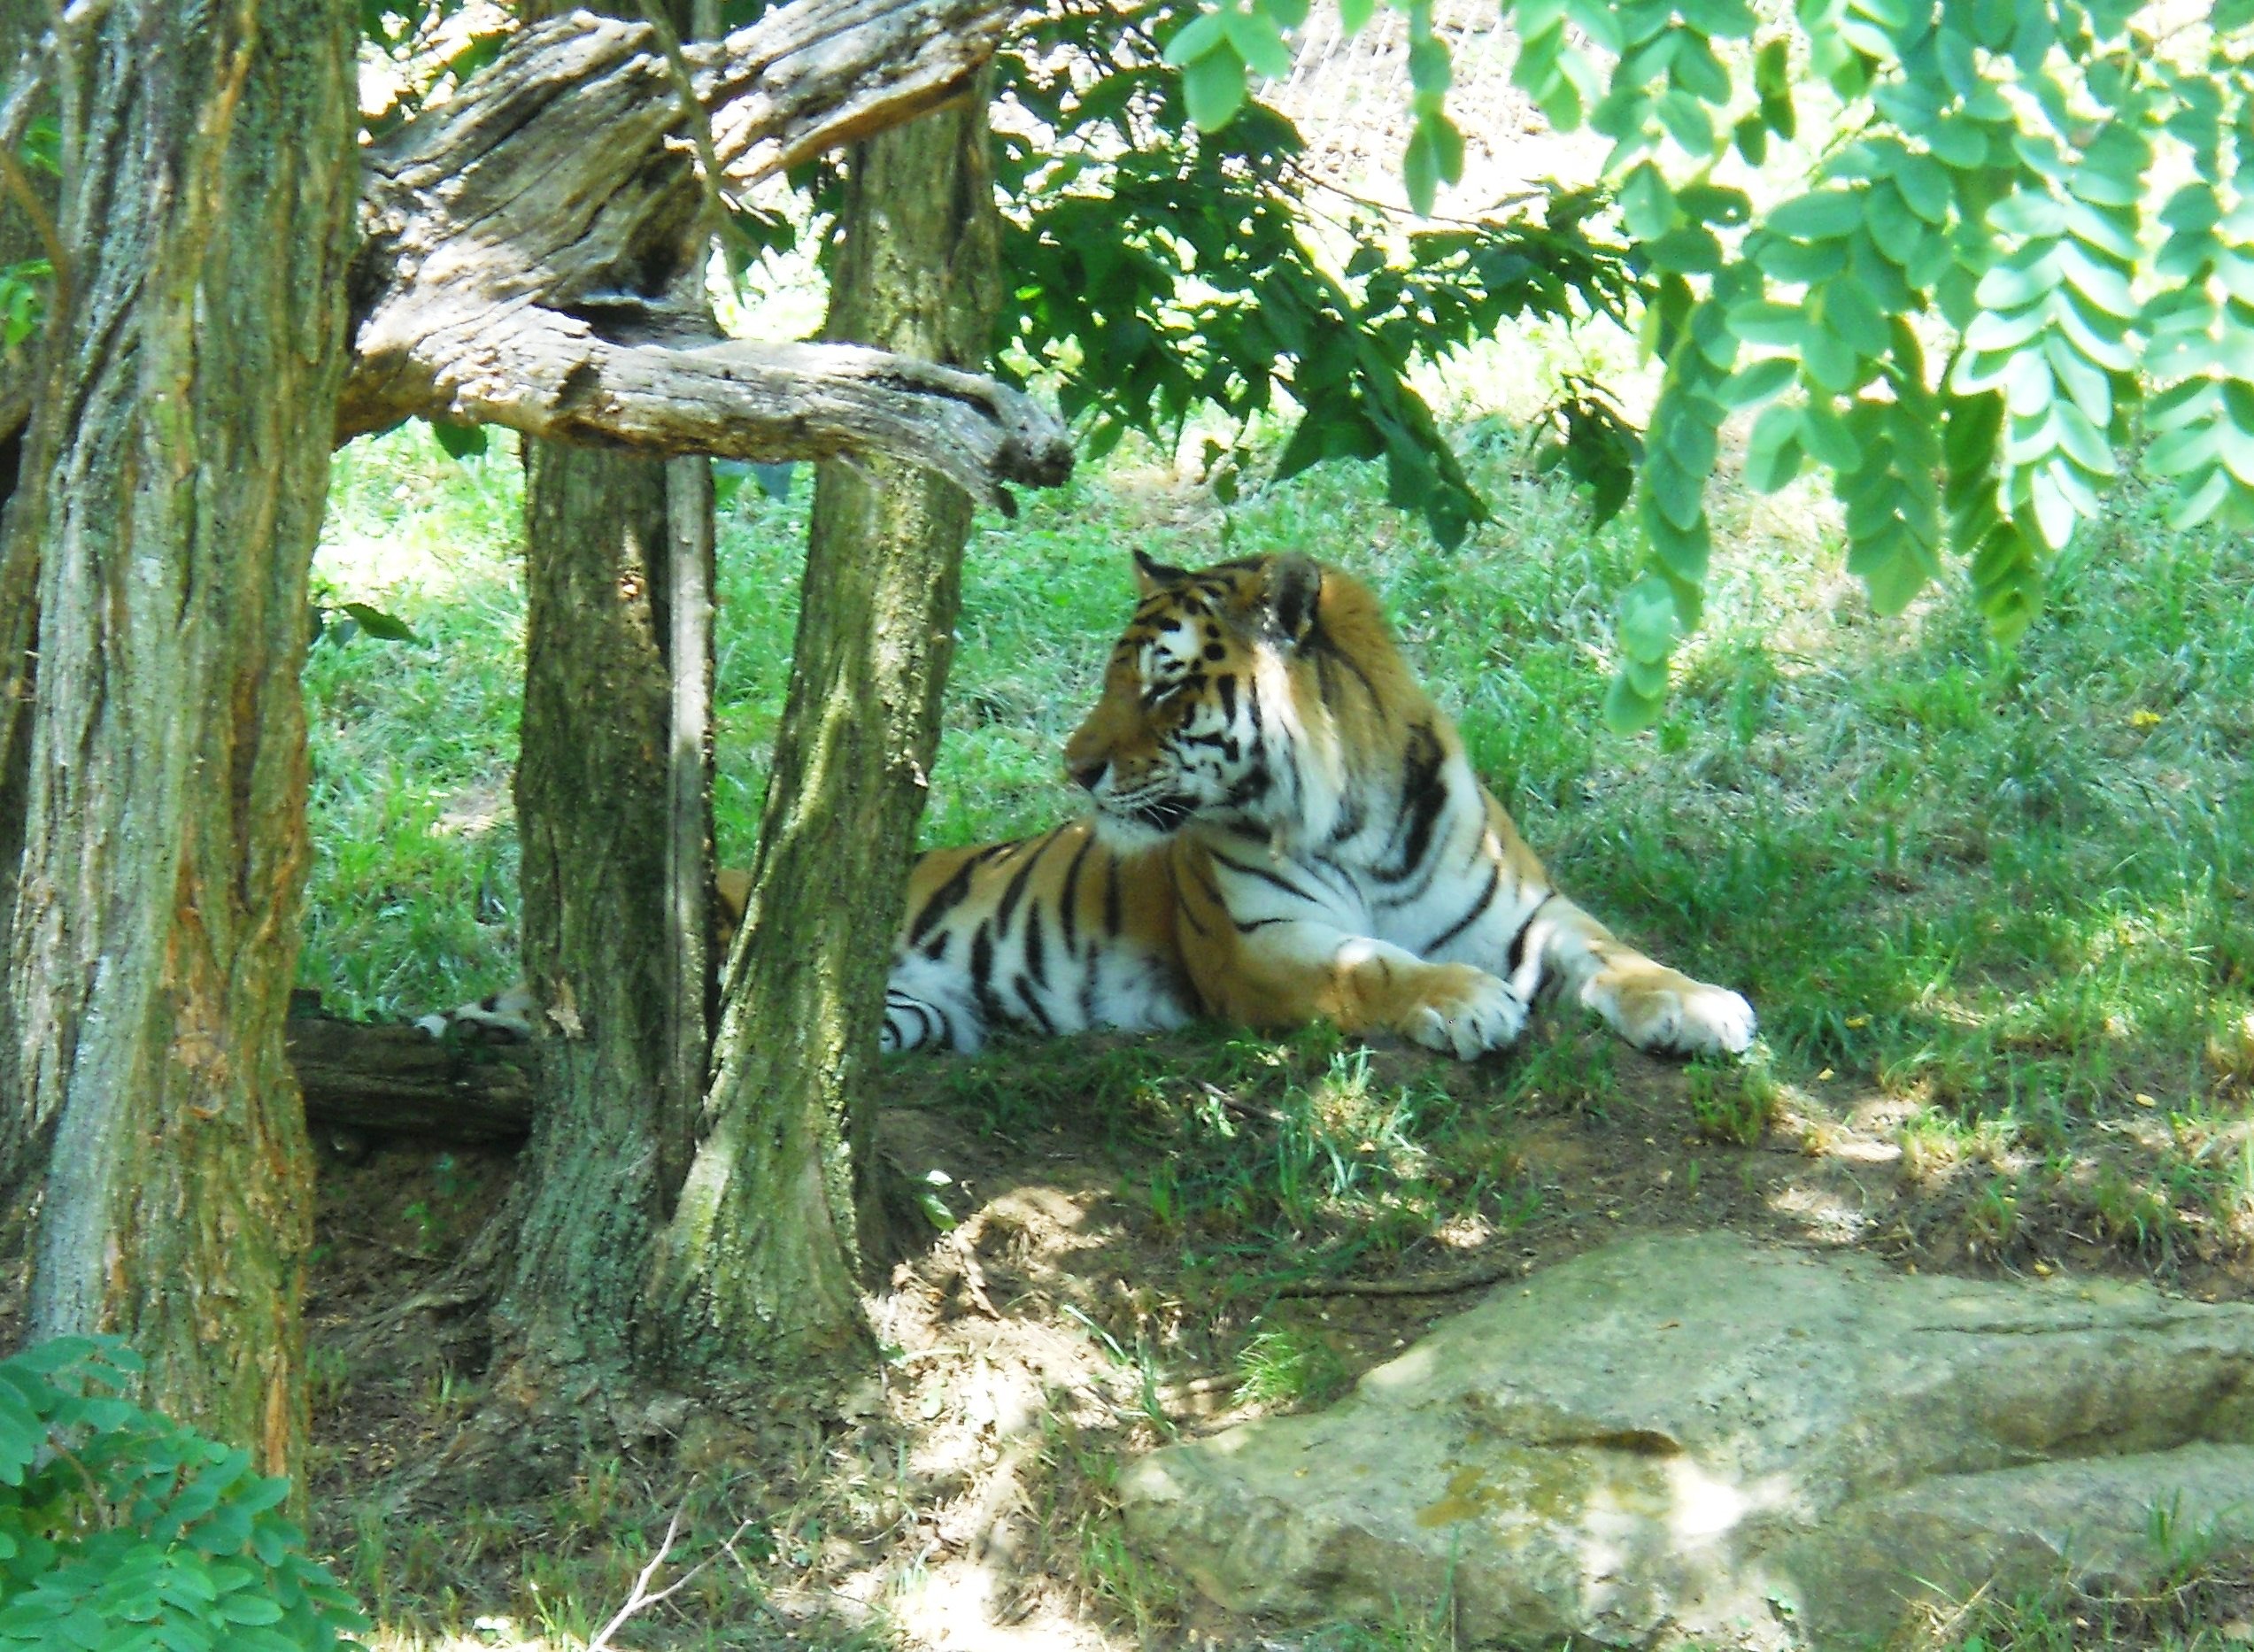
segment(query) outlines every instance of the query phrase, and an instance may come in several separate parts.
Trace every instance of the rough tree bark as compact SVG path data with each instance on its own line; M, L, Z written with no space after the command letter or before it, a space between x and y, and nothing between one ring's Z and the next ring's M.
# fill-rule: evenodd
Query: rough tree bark
M551 1363L623 1364L629 1315L656 1224L659 1098L668 1074L665 813L668 715L668 631L657 589L668 560L666 461L537 442L527 442L528 660L516 807L522 847L522 948L528 980L545 1017L535 1034L540 1104L523 1168L519 1237L497 1318L505 1353Z
M38 542L40 624L23 864L6 968L23 1057L8 1126L53 1141L29 1309L31 1334L122 1332L147 1361L144 1398L252 1452L269 1471L293 1467L305 1427L298 1307L309 1238L308 1154L282 1042L305 865L306 577L328 480L329 418L346 367L344 278L352 242L355 12L342 0L250 0L218 8L120 0L57 81L66 160L61 221L70 263L56 365L39 396L10 532Z
M5 506L17 490L34 371L43 351L38 336L0 360L0 934L4 934L13 907L26 816L31 701L37 619L37 542L35 535L10 533ZM15 153L19 133L35 115L52 112L53 95L33 79L52 18L45 8L0 7L0 73L9 73L15 88L0 111L0 166ZM51 230L56 197L53 178L17 166L0 186L0 266L47 255L39 213ZM5 993L0 992L0 1108L14 1094L15 1032ZM18 1223L27 1201L12 1201L0 1215L0 1253L13 1254ZM0 1123L0 1189L13 1182L6 1160L7 1125Z
M655 1361L723 1391L865 1355L869 1337L857 1293L863 1254L853 1166L871 1163L853 1101L875 1058L890 939L898 922L915 818L922 803L960 591L960 560L972 504L958 489L926 473L877 461L822 467L791 682L753 869L753 894L716 1044L711 1120L662 1245L642 1334ZM976 91L941 111L854 149L827 332L969 369L985 361L998 298L998 236L983 96Z

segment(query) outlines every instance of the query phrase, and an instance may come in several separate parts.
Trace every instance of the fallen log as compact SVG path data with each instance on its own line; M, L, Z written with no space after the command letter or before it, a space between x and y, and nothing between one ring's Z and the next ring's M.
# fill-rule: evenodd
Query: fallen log
M466 1146L504 1146L520 1142L529 1132L532 1111L531 1048L524 1045L465 1045L437 1041L412 1026L366 1024L321 1017L302 1017L286 1023L286 1053L304 1094L308 1122L318 1129Z

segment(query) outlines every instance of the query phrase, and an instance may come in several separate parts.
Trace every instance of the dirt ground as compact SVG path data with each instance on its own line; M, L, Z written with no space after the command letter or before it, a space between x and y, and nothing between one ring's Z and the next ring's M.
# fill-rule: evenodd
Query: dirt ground
M1800 1246L1861 1247L1903 1269L1991 1277L2065 1273L2134 1276L2204 1301L2254 1299L2254 1247L2242 1224L2169 1200L2152 1167L2247 1146L2235 1139L2191 1142L2165 1116L2092 1127L2075 1154L1920 1135L1917 1104L1828 1082L1764 1094L1767 1124L1750 1146L1719 1139L1696 1092L1711 1076L1617 1047L1601 1093L1494 1100L1517 1056L1463 1068L1406 1048L1370 1054L1369 1086L1438 1085L1471 1116L1446 1142L1509 1196L1463 1209L1404 1242L1372 1246L1345 1270L1294 1272L1273 1231L1251 1235L1220 1205L1171 1204L1149 1192L1201 1150L1164 1130L1123 1126L1104 1075L1120 1044L1097 1039L1045 1057L1033 1102L994 1109L1010 1061L903 1062L891 1069L879 1138L891 1165L944 1205L955 1225L896 1267L868 1304L886 1355L881 1370L829 1409L754 1417L706 1416L670 1395L590 1418L580 1454L482 1475L477 1499L399 1491L403 1471L442 1461L483 1403L483 1350L475 1307L444 1301L400 1321L398 1306L436 1282L506 1193L510 1156L383 1146L325 1164L311 1302L318 1532L382 1617L439 1639L482 1622L483 1644L596 1620L626 1594L674 1506L703 1534L675 1552L727 1558L637 1625L629 1645L1083 1646L1258 1644L1273 1631L1227 1620L1145 1568L1121 1540L1108 1498L1121 1463L1162 1442L1328 1397L1488 1288L1630 1234L1726 1228ZM1197 1074L1208 1052L1157 1040L1157 1066L1232 1108L1239 1146L1281 1124ZM1283 1382L1256 1380L1259 1347L1288 1347L1296 1362ZM1076 1060L1092 1076L1075 1098ZM372 1579L371 1542L390 1570Z

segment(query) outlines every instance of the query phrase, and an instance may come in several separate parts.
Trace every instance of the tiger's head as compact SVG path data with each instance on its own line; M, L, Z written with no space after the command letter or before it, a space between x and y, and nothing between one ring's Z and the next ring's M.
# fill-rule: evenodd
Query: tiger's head
M1267 554L1192 571L1160 565L1135 553L1139 603L1113 649L1100 700L1066 745L1065 768L1093 797L1100 828L1122 849L1149 845L1199 821L1259 830L1293 846L1312 846L1334 835L1347 812L1351 784L1377 760L1393 726L1423 700L1393 642L1373 597L1354 579L1301 554Z

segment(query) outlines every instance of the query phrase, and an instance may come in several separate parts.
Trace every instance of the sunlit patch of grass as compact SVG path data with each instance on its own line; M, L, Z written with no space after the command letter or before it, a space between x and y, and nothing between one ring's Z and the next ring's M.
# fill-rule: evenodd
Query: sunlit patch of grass
M1321 1404L1345 1386L1348 1373L1335 1350L1317 1335L1287 1325L1272 1324L1259 1330L1240 1348L1236 1358L1237 1387L1234 1393L1238 1403L1277 1409L1303 1404Z

